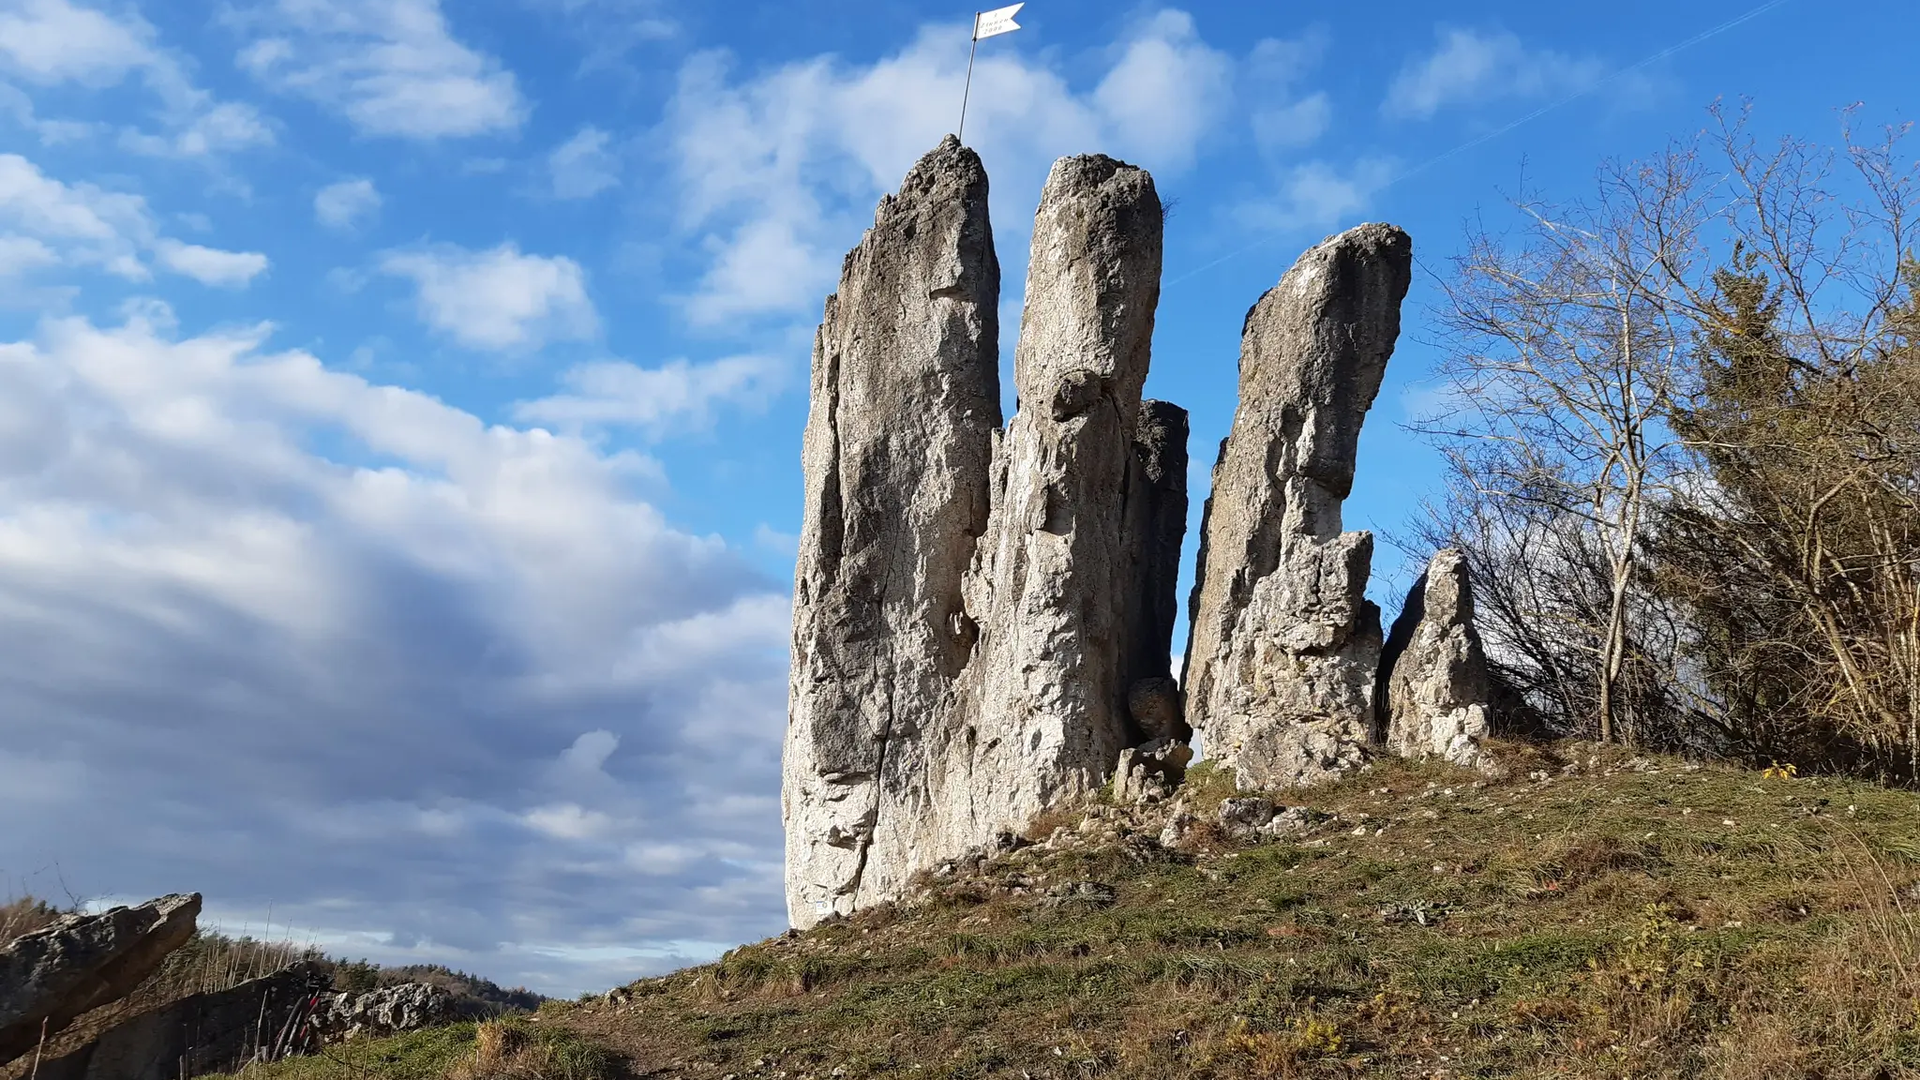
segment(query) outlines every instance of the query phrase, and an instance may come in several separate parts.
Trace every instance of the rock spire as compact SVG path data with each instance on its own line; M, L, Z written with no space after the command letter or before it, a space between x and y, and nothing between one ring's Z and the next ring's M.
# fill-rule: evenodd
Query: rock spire
M1400 306L1411 281L1411 240L1392 225L1366 223L1310 248L1249 313L1243 329L1238 408L1215 469L1203 527L1184 682L1187 719L1204 735L1207 757L1233 767L1243 788L1275 788L1313 782L1360 763L1373 728L1373 690L1382 642L1378 608L1364 598L1373 547L1370 533L1342 531L1341 506L1352 487L1359 434L1400 331Z
M896 890L913 867L906 855L933 840L928 782L943 770L928 755L952 734L952 689L971 655L978 631L961 598L961 582L987 525L992 447L999 424L999 270L988 212L988 179L977 155L950 137L913 167L898 193L881 199L872 226L844 261L838 292L827 300L813 351L810 413L803 441L804 515L796 569L788 728L783 759L783 812L787 827L786 885L791 920L802 926Z
M1481 642L1473 624L1473 602L1468 563L1460 550L1441 549L1414 585L1387 639L1380 666L1379 718L1388 750L1408 758L1435 757L1463 767L1481 765L1481 741L1488 735L1491 682Z
M1161 262L1161 205L1146 172L1102 156L1064 158L1053 167L1036 217L1015 379L1021 409L1002 432L998 399L998 271L987 214L987 179L977 157L950 138L917 164L846 262L817 337L804 453L805 512L796 578L790 717L783 768L789 916L799 926L903 894L912 873L1024 826L1036 812L1106 782L1124 750L1178 725L1178 699L1150 693L1153 679L1166 679L1185 491L1185 413L1143 398Z
M1142 170L1099 155L1063 158L1052 169L1036 213L1015 375L1020 410L1011 421L996 458L993 513L968 585L968 605L980 621L981 637L965 690L969 723L953 763L971 777L951 835L955 839L995 828L1020 828L1038 811L1106 782L1122 750L1144 740L1130 718L1129 691L1139 679L1167 673L1164 646L1157 666L1146 653L1171 633L1172 608L1161 604L1166 587L1165 510L1175 498L1164 472L1175 456L1184 459L1185 415L1167 407L1145 411L1142 400L1160 284L1163 211L1151 178Z

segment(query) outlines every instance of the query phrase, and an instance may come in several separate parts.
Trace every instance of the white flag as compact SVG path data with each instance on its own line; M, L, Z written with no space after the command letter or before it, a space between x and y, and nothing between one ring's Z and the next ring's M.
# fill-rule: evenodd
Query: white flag
M1026 5L1022 2L988 12L977 13L973 40L977 41L1020 29L1019 24L1014 21L1015 14Z

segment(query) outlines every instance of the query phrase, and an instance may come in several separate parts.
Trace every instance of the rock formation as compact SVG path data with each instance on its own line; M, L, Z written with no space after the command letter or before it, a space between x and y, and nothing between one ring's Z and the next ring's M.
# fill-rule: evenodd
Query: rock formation
M452 993L441 987L424 983L401 983L357 994L341 993L330 995L315 1016L314 1025L320 1037L327 1042L352 1040L363 1037L378 1037L416 1030L448 1022L455 1017L457 1012Z
M1411 278L1411 240L1390 224L1365 224L1331 238L1307 251L1248 314L1243 331L1238 409L1216 466L1204 519L1184 682L1187 720L1204 735L1207 756L1234 768L1240 786L1272 789L1320 780L1361 762L1373 724L1373 688L1382 643L1378 609L1364 598L1373 545L1370 533L1342 531L1341 504L1352 488L1359 431L1378 391L1400 328L1400 307Z
M783 759L783 812L787 827L786 885L791 920L802 927L894 889L912 869L904 854L936 840L928 783L942 772L929 744L950 734L953 686L971 655L979 631L961 600L961 581L987 524L992 445L1001 420L998 373L999 270L988 214L988 181L978 157L951 137L913 167L899 193L881 200L872 227L845 259L838 292L828 299L814 347L810 411L803 443L804 513L795 584L789 724Z
M1462 552L1445 548L1433 557L1425 573L1416 581L1388 637L1381 660L1379 715L1385 745L1394 753L1409 757L1436 757L1465 767L1481 764L1481 740L1488 734L1491 683L1481 643L1473 624L1473 604L1468 565Z
M1113 793L1115 801L1122 804L1154 801L1166 797L1181 784L1193 755L1191 748L1183 742L1162 738L1121 751L1114 776Z
M1060 800L1104 784L1123 749L1181 727L1177 705L1153 679L1165 679L1184 500L1185 413L1141 400L1159 285L1162 213L1150 176L1104 156L1065 158L1053 167L1037 214L1015 377L1022 409L1002 434L998 398L998 271L987 214L987 179L977 157L950 138L917 164L846 261L815 343L811 408L804 445L805 507L796 581L789 726L783 767L789 916L798 927L903 894L913 872L978 846Z
M126 1021L78 1049L40 1063L36 1080L176 1080L180 1077L234 1071L258 1055L271 1057L275 1045L294 1041L290 1026L303 1023L329 980L314 964L302 963L222 991L190 995Z
M1106 782L1122 750L1146 740L1132 720L1128 695L1137 681L1167 674L1172 605L1163 597L1177 568L1178 534L1168 537L1167 509L1185 500L1166 471L1184 460L1184 414L1169 407L1142 409L1161 270L1162 210L1151 177L1144 171L1098 155L1060 159L1050 172L1035 220L1015 376L1020 406L996 454L991 517L967 585L966 601L982 632L962 693L965 727L949 752L948 849L975 845L996 828L1022 828L1034 814ZM1166 620L1164 628L1150 624L1157 608Z
M199 894L166 896L135 907L116 907L95 915L72 915L0 947L0 1064L32 1051L45 1035L57 1034L81 1014L124 997L158 968L164 959L193 935L201 905Z

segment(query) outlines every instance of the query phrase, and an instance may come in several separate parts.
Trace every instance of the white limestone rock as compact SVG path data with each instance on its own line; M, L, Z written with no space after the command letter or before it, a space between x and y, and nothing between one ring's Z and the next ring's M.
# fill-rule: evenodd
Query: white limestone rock
M1146 596L1149 578L1170 588L1163 515L1142 509L1155 499L1170 500L1169 484L1148 477L1155 451L1136 451L1161 269L1162 211L1149 174L1102 155L1061 158L1052 169L1036 213L1015 379L1020 405L996 453L992 515L967 583L967 608L977 619L981 636L962 691L968 726L946 760L952 801L934 808L945 820L945 849L998 828L1020 828L1037 813L1100 787L1114 771L1121 751L1142 741L1129 711L1129 692L1141 678L1166 674L1165 644L1157 665L1146 654L1171 631L1172 610ZM1168 442L1172 425L1163 422L1154 438Z
M1473 623L1473 601L1468 565L1463 553L1452 548L1438 551L1412 589L1387 641L1381 662L1383 699L1380 710L1387 747L1396 754L1413 758L1434 757L1469 768L1483 764L1482 743L1490 727L1491 682L1482 645Z
M787 838L786 881L790 920L801 927L901 892L920 852L945 847L928 806L942 795L928 786L945 776L936 756L952 734L953 685L970 658L977 632L961 598L961 581L987 523L992 446L999 423L999 270L988 219L988 178L977 156L950 137L915 165L898 193L881 200L872 227L844 261L839 291L827 301L814 349L810 411L804 439L804 512L796 571L788 728L783 759L783 809Z
M1312 247L1250 311L1243 332L1238 407L1230 434L1223 442L1204 519L1185 675L1186 720L1204 734L1208 756L1232 768L1244 789L1276 789L1323 780L1364 762L1372 733L1374 684L1382 642L1377 607L1364 599L1372 549L1371 534L1342 532L1341 504L1352 488L1359 431L1378 390L1399 331L1400 307L1411 278L1411 240L1395 226L1367 223Z

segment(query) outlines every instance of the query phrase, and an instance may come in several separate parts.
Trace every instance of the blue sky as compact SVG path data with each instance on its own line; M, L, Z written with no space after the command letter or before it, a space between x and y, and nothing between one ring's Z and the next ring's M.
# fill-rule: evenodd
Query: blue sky
M676 6L651 0L237 0L227 3L0 0L0 821L0 870L8 890L109 898L203 889L212 918L387 961L434 960L556 993L602 988L780 930L778 760L808 347L821 302L877 200L957 121L970 11L925 3L757 2ZM1912 115L1912 0L1862 0L1840 17L1809 0L1610 3L1189 3L1182 7L1032 0L1019 32L982 43L966 133L990 169L1007 327L1017 326L1029 221L1049 162L1061 154L1102 150L1149 168L1173 201L1150 393L1192 410L1196 497L1232 415L1240 319L1302 248L1369 218L1408 228L1421 266L1401 343L1366 433L1348 526L1395 530L1435 481L1437 458L1397 426L1430 394L1425 307L1468 218L1502 222L1504 199L1524 183L1563 198L1584 195L1602 158L1648 153L1700 129L1713 99L1752 95L1759 129L1833 139L1846 105L1874 124ZM1409 575L1383 544L1374 594L1391 610Z

